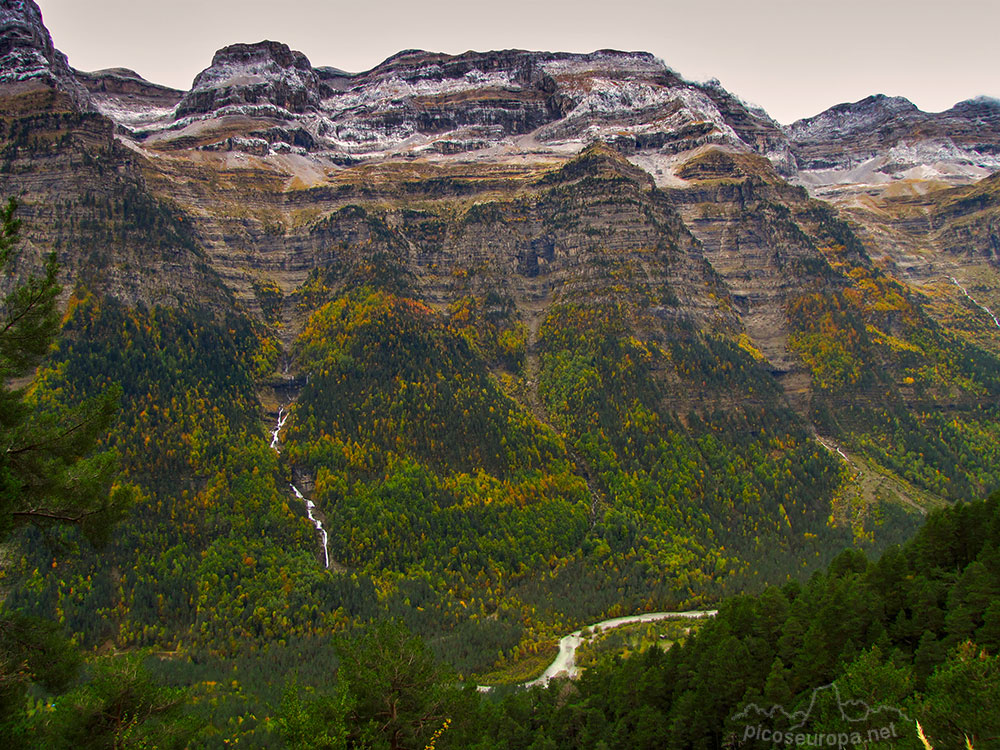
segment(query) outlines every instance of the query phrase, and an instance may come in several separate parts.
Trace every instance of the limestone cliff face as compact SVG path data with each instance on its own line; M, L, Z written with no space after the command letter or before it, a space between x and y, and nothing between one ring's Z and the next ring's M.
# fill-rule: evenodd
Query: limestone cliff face
M340 79L339 84L324 103L324 111L330 120L327 132L333 143L348 151L370 150L401 143L414 136L430 136L438 151L459 151L480 148L502 138L530 132L562 116L572 104L557 92L555 84L542 65L543 55L511 50L450 56L420 51L402 51L367 73ZM448 139L432 139L443 134L452 134Z
M838 105L814 117L798 121L786 129L803 183L817 185L859 182L879 184L902 179L935 179L960 182L983 177L1000 167L1000 101L985 98L961 102L948 111L940 113L924 113L905 98L876 95L855 103Z
M212 65L196 77L191 89L184 97L176 109L176 117L210 114L221 116L230 111L253 111L254 107L270 113L276 108L282 115L302 113L318 106L320 99L320 80L305 55L291 50L284 44L268 41L255 44L235 44L218 51L213 58Z
M876 95L851 104L840 104L813 117L797 121L788 128L799 167L803 169L820 169L847 166L871 158L880 150L894 145L906 131L925 120L925 114L905 98ZM849 149L846 153L837 153L838 142Z
M921 193L872 197L864 202L845 202L842 209L855 225L875 255L884 255L904 277L920 284L953 275L956 268L977 266L984 272L990 269L995 273L1000 265L1000 172L969 186L942 188Z
M791 164L784 136L777 125L761 111L751 109L718 86L687 83L649 53L601 51L586 55L510 50L449 55L413 50L399 53L372 70L355 75L329 68L313 68L304 55L276 42L234 45L221 50L171 112L136 99L132 107L101 107L138 142L157 149L199 148L265 155L272 153L308 153L340 164L404 154L430 156L495 150L516 151L527 149L576 152L599 140L625 151L660 151L672 153L710 143L725 143L774 155L781 164Z
M184 92L150 82L134 71L124 68L113 68L91 72L74 70L73 73L77 80L86 87L92 96L104 95L125 97L132 96L146 100L154 101L160 104L175 106L183 96Z
M157 116L171 116L184 95L184 92L150 82L134 71L122 67L91 72L73 71L75 78L87 89L93 107L116 123L120 132L130 132L130 128Z
M999 307L1000 204L997 187L1000 164L1000 102L986 97L965 101L942 113L924 113L905 99L878 96L839 106L788 128L800 170L794 178L815 194L833 202L874 260L920 291L926 309L937 322L991 351L1000 351L993 332L997 327L991 311Z
M765 159L715 150L691 158L677 172L688 184L668 191L689 229L700 242L706 258L725 283L748 335L763 355L790 402L801 414L807 412L811 393L810 378L802 361L789 347L791 328L787 315L788 304L805 290L844 288L844 279L831 269L812 236L790 207L800 212L807 209L809 199L803 190L786 184Z
M1000 268L1000 171L974 185L941 193L935 196L931 226L937 234L938 247L951 254L968 257L988 262L993 267Z
M443 306L464 295L501 294L529 316L559 301L633 297L660 308L662 316L681 317L706 330L729 331L739 326L725 291L665 194L654 187L651 178L612 150L598 147L566 164L498 173L422 168L387 175L384 168L361 166L342 171L331 185L289 192L284 181L234 172L222 173L215 183L199 177L204 166L176 159L170 172L146 175L153 192L167 194L182 208L214 268L248 309L261 310L260 288L276 285L288 299L284 331L290 336L296 329L296 295L301 296L317 274L332 291L373 280L390 280L413 295Z
M360 75L312 66L304 56L274 42L226 47L186 93L158 86L125 69L75 73L51 45L34 3L2 0L3 44L16 74L54 94L25 98L20 80L0 84L1 191L20 194L33 247L58 250L67 278L135 304L200 305L255 318L290 345L307 313L329 296L365 282L397 288L443 309L462 296L501 295L530 330L559 302L619 302L644 313L631 322L649 337L674 335L677 320L700 335L739 340L777 381L800 416L807 416L814 389L806 359L791 339L803 328L789 312L807 295L829 298L889 289L882 271L908 283L896 308L876 298L859 324L891 342L925 310L944 327L952 326L967 302L959 282L992 307L998 302L996 178L966 187L894 197L865 192L835 209L785 181L798 158L801 183L812 173L892 148L911 134L947 135L963 153L989 154L998 110L989 101L965 102L943 116L927 116L904 100L878 99L840 108L785 132L763 113L716 85L686 82L649 54L603 51L588 55L511 51L447 55L409 50ZM986 348L998 349L984 319L953 329ZM97 112L74 105L73 86L78 86ZM922 294L947 290L945 306Z
M0 0L0 85L8 95L16 93L23 95L43 89L61 94L66 100L66 105L79 109L88 107L87 91L75 79L65 56L54 47L50 34L44 26L40 9L33 0Z
M872 256L896 275L918 289L927 301L927 309L941 324L991 351L1000 351L996 333L1000 328L992 314L1000 309L1000 172L969 186L940 187L926 191L903 191L899 194L879 195L844 202L841 209Z
M20 206L18 214L24 223L25 264L37 263L40 254L55 251L62 267L65 291L68 295L78 281L94 292L110 294L129 304L162 305L179 307L202 303L221 310L231 310L230 294L210 268L184 217L148 191L137 157L115 140L113 123L93 112L39 112L20 116L0 116L0 140L3 144L4 173L0 176L1 194L18 196Z
M136 73L120 69L91 73L74 72L53 44L33 0L4 0L0 9L0 84L7 87L4 107L25 110L48 106L41 99L59 97L65 110L97 109L117 124L119 137L155 152L199 149L261 157L280 155L308 156L319 169L387 158L445 159L459 154L484 160L538 154L565 157L599 141L646 160L651 171L667 171L675 158L700 147L723 146L767 157L781 176L793 178L817 196L834 198L890 188L896 182L966 184L1000 168L1000 104L991 99L966 100L944 113L923 113L907 100L879 95L833 108L784 128L716 83L698 84L686 81L649 53L606 50L583 54L507 50L450 55L416 50L401 51L370 71L354 74L328 67L314 67L303 54L273 40L222 48L185 93L146 82Z

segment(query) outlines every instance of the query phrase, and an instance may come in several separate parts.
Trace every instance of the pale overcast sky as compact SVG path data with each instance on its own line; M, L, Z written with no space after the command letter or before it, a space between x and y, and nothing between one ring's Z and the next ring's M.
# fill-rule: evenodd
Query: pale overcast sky
M728 90L767 109L778 121L787 123L845 101L854 101L874 93L906 96L926 111L939 111L977 94L1000 97L1000 46L995 39L1000 23L1000 0L492 0L355 0L37 0L55 42L78 70L125 66L156 82L187 90L196 73L209 65L215 50L229 44L273 39L304 52L315 66L328 65L355 72L369 69L401 49L416 48L450 53L505 48L581 52L604 48L650 51L687 79L700 80L717 77Z

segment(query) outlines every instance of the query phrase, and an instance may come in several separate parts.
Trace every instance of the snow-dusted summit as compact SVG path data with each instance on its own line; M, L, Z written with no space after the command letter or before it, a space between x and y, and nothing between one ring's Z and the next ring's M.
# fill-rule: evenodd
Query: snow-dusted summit
M332 68L313 68L305 56L273 41L223 48L171 112L136 105L136 112L123 112L119 102L98 101L98 106L142 143L165 144L181 140L198 148L266 153L295 151L350 161L404 154L449 154L499 148L537 148L576 151L595 141L609 142L626 153L647 152L674 153L713 143L772 155L785 167L792 163L786 140L778 125L760 111L751 109L716 84L703 85L686 82L649 53L605 50L586 55L513 50L447 55L415 50L401 52L370 71L354 75Z
M814 117L798 121L787 128L801 181L814 185L859 184L882 184L903 179L968 180L982 178L1000 167L1000 101L984 98L965 101L942 113L924 113L906 98L876 95L857 102L837 105Z
M177 117L208 114L218 116L224 115L227 111L254 112L254 107L261 107L264 114L276 114L283 116L298 114L318 108L321 98L319 77L304 54L290 50L288 46L277 42L266 41L255 44L237 44L226 47L215 54L212 65L197 76L190 91L185 95L176 112Z
M186 93L151 83L132 71L118 68L90 73L75 72L53 44L34 0L0 0L0 93L13 94L14 108L35 106L32 92L57 93L74 109L99 111L116 124L118 137L134 148L178 153L192 150L231 153L235 157L289 155L309 161L308 169L390 158L444 159L569 156L596 142L608 143L664 184L683 179L676 171L691 151L712 146L767 157L781 174L818 192L884 186L897 181L968 182L1000 169L1000 102L992 99L969 99L942 113L924 113L905 98L879 95L837 106L783 129L763 111L725 90L718 82L687 82L650 53L606 50L582 54L505 50L451 55L407 49L362 74L312 65L305 55L275 41L231 45L218 51Z
M76 107L85 108L88 104L87 92L75 79L64 54L55 49L50 35L44 24L40 10L34 0L0 0L0 86L24 88L41 85L67 94Z

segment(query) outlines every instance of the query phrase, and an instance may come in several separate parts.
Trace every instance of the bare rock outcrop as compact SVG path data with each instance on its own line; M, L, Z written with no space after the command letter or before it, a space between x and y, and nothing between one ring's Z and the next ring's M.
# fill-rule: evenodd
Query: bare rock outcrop
M837 105L814 117L801 120L788 127L788 134L801 178L807 184L824 185L840 183L886 183L902 179L932 179L964 182L983 177L1000 167L1000 101L984 98L965 101L942 113L924 113L906 98L875 95L857 102Z
M254 44L235 44L222 49L216 53L210 66L195 78L192 88L184 97L176 111L176 117L227 112L254 112L276 108L280 113L300 114L319 105L321 87L320 80L305 55L277 42L264 41Z
M15 93L28 93L42 88L57 92L67 99L70 106L77 109L86 109L89 105L89 98L86 90L74 77L65 55L55 48L50 35L43 22L41 11L33 0L0 0L0 86L8 97Z

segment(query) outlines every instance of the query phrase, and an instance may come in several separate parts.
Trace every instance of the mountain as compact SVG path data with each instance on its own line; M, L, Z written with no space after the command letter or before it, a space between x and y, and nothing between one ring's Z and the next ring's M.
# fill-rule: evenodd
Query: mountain
M3 0L0 4L0 38L4 39L0 51L0 81L7 90L6 106L15 107L24 102L41 103L37 98L44 92L69 99L74 107L83 108L89 104L86 92L73 75L65 55L54 48L50 34L43 24L40 10L32 0Z
M984 97L961 102L943 113L925 113L905 98L875 95L854 103L837 105L814 117L797 121L786 129L799 172L797 177L805 184L820 187L855 184L878 185L898 180L961 182L983 178L1000 167L1000 101Z
M96 104L105 114L130 129L137 140L159 149L186 142L201 148L267 154L272 152L323 155L339 164L403 153L431 155L493 150L501 153L530 149L571 152L598 140L610 141L624 150L679 150L703 143L730 143L760 150L788 162L787 146L777 125L760 112L750 110L719 87L687 83L649 54L601 51L587 56L512 50L451 56L413 50L399 53L370 71L355 75L328 68L314 69L304 56L278 43L266 41L250 45L236 45L222 49L170 113L138 99L130 110L98 97Z
M180 91L146 81L137 72L123 68L114 68L90 73L74 70L74 76L88 91L91 102L95 103L105 114L113 113L112 120L122 128L127 128L152 116L173 111L185 93Z
M64 335L31 390L40 411L122 385L121 419L108 441L143 498L110 548L55 567L38 537L28 535L16 566L31 583L28 607L59 618L87 646L150 647L276 674L353 623L398 615L466 675L539 655L564 627L634 610L692 605L808 574L849 544L878 549L907 537L928 509L981 495L1000 483L1000 348L997 246L994 103L976 100L932 116L901 100L875 97L784 128L716 83L688 83L650 54L604 50L585 55L513 50L451 55L409 50L357 75L319 66L277 41L231 45L219 51L187 92L159 86L126 69L76 72L53 46L33 1L0 0L5 77L0 83L0 189L20 199L26 249L21 270L31 270L34 251L55 250L63 270ZM308 497L328 539L331 566L299 495Z

